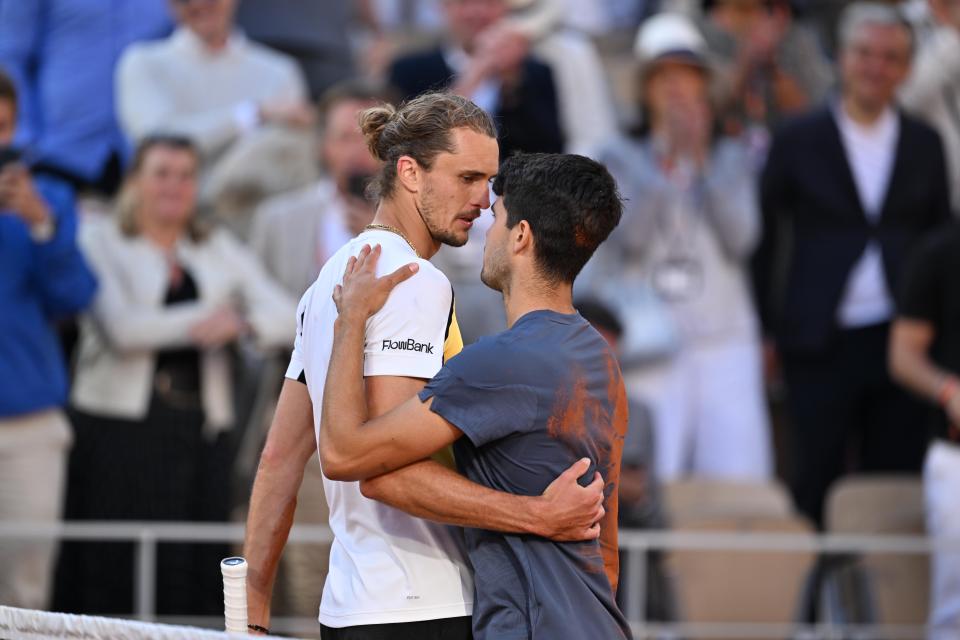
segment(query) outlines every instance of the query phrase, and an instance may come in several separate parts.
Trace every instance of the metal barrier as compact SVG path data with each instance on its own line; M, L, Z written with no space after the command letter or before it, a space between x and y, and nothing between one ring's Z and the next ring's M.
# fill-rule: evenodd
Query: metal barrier
M933 540L923 536L751 533L713 533L633 530L621 529L619 537L621 549L627 550L627 614L637 638L756 638L778 637L804 639L882 638L892 640L922 640L925 628L920 626L756 624L752 623L724 624L649 624L644 618L647 553L652 550L690 550L812 552L819 554L928 554L934 551L960 552L960 540ZM0 545L5 540L56 540L132 542L136 544L135 582L137 619L157 622L155 608L156 544L163 542L208 543L241 543L244 537L244 525L227 523L161 522L74 522L42 524L0 522ZM289 542L313 544L330 543L333 538L329 527L298 525L291 530ZM288 619L286 626L304 625L304 620ZM164 618L172 622L198 619Z

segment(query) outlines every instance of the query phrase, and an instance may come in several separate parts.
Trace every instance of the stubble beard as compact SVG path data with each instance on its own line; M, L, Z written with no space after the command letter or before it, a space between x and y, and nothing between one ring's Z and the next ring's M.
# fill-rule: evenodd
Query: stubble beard
M492 250L488 260L485 254L480 277L482 283L494 291L503 292L503 285L506 280L507 273L502 249L497 248Z
M433 196L433 191L427 184L422 194L421 200L418 204L418 212L428 231L432 238L439 243L454 247L460 247L465 245L469 239L469 235L465 234L461 237L457 235L451 230L442 227L438 221L438 208L435 204L435 200Z

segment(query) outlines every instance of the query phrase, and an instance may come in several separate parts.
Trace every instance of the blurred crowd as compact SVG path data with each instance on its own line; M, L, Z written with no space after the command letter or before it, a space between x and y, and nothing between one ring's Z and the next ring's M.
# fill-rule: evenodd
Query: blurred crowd
M0 520L230 520L242 509L294 332L296 303L328 257L371 221L375 207L364 189L377 168L356 125L359 109L443 88L468 97L496 119L502 159L516 152L574 152L597 158L613 172L625 202L624 220L577 280L581 312L618 348L631 400L631 428L624 451L621 520L626 527L661 527L658 485L689 477L757 482L786 478L801 513L821 525L828 488L848 472L925 473L929 534L960 537L960 399L960 299L954 283L960 236L953 214L960 205L960 0L442 0L0 0ZM132 548L114 543L48 545L0 544L0 603L81 613L129 613L132 607ZM501 305L479 281L485 215L464 248L444 247L434 260L453 284L465 343L506 328ZM188 545L161 545L157 594L160 613L218 613L217 576L198 570L222 550ZM294 546L277 594L309 615L323 581L324 553ZM960 559L943 553L935 563L931 628L957 628ZM325 522L317 461L302 489L298 522Z

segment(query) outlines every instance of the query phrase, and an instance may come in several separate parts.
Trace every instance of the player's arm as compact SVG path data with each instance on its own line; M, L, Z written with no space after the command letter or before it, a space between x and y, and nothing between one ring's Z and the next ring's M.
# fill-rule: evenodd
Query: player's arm
M293 522L299 488L303 478L305 466L316 450L311 401L305 384L288 378L284 380L277 407L260 460L253 487L247 519L243 554L248 564L247 584L248 618L252 624L269 627L270 613L270 600L279 560Z
M560 541L594 539L600 534L596 523L603 517L603 479L596 475L593 483L584 488L577 481L589 468L589 460L583 459L574 464L560 476L539 496L519 496L491 489L473 482L447 467L433 460L419 460L413 464L380 476L361 481L360 488L363 495L418 517L445 524L515 533L527 533ZM420 391L425 383L421 379L378 376L366 379L366 401L369 415L378 415Z
M541 496L516 496L478 485L436 462L418 459L413 465L361 482L361 491L367 496L416 516L448 524L514 532L531 533L559 540L574 540L596 538L598 534L596 523L602 516L602 479L596 480L587 487L580 487L578 480L588 468L582 460L563 473ZM335 390L325 392L325 399L337 398L334 413L346 407L359 425L369 416L380 417L417 394L426 382L421 378L375 375L368 376L363 388L359 346L351 353L348 391L342 396ZM451 440L441 434L433 443L422 448L424 452L431 452ZM386 279L377 282L372 278L362 288L366 293L384 286ZM339 376L344 373L337 362L327 373ZM367 453L358 448L354 453L361 459ZM389 285L381 292L384 299L393 285ZM421 425L415 425L414 432L418 432ZM332 473L325 465L325 473ZM321 426L321 439L325 430Z
M424 403L414 396L396 398L392 410L369 421L364 384L364 350L368 319L383 307L395 286L415 275L418 265L406 265L380 278L376 278L376 263L381 251L379 244L372 249L365 246L358 256L349 260L342 286L336 287L334 295L339 313L334 326L334 338L324 392L319 440L319 451L324 474L332 480L355 481L382 474L423 459L449 445L462 435L454 426L429 410L430 402Z
M951 378L951 374L934 363L929 354L930 348L935 338L935 329L934 324L926 320L901 316L896 319L892 327L889 354L891 376L901 384L933 402L939 402L945 383Z
M429 410L432 399L422 403L415 395L384 415L368 420L363 378L363 349L366 317L348 317L341 313L335 324L333 348L325 386L319 444L319 450L324 475L332 480L347 481L361 480L391 471L425 458L454 442L462 433L443 418Z

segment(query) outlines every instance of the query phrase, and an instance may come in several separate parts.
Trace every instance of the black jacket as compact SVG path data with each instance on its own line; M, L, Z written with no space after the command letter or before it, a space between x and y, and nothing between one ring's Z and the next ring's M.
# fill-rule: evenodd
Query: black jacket
M557 153L563 151L563 138L560 126L556 91L551 70L545 65L528 57L523 63L520 80L517 86L508 91L501 91L495 120L498 128L500 147L500 158L505 159L515 151ZM389 84L399 92L403 100L412 98L426 91L447 89L453 82L454 72L446 63L441 49L437 49L406 55L394 61L389 71Z
M865 215L832 108L825 106L788 123L775 135L761 181L761 202L764 218L764 233L753 265L760 311L766 329L774 333L781 351L815 353L828 349L838 328L837 313L849 275L871 239L879 240L887 284L891 294L897 290L897 281L906 255L921 236L951 216L943 148L937 132L905 114L899 114L899 137L888 189L879 220L873 224Z

